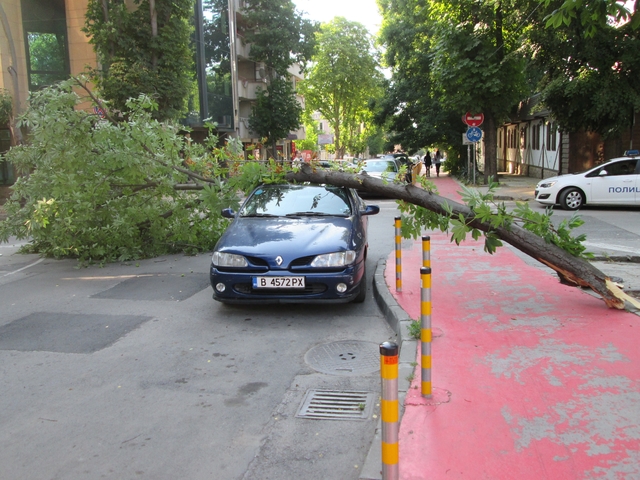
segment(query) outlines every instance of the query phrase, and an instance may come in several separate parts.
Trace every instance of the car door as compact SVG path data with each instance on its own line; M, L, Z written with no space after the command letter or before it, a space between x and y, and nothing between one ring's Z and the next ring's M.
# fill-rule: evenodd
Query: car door
M638 159L625 159L605 165L600 169L592 173L591 184L591 196L587 199L587 203L591 204L614 205L631 205L635 204L638 198L637 190L638 180L637 167Z

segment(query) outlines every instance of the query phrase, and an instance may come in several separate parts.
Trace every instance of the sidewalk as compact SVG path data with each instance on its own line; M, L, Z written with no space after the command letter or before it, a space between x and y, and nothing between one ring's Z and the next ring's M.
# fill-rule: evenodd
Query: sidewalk
M448 234L431 233L432 301L432 400L421 397L420 344L408 336L407 327L411 319L420 320L420 291L421 241L404 242L402 256L402 293L395 292L395 252L391 253L373 281L377 299L388 317L397 321L401 350L399 383L407 388L400 430L400 478L404 480L465 478L470 479L529 479L640 478L640 348L640 321L635 313L608 309L602 300L577 288L562 285L549 270L526 261L509 247L499 248L495 255L484 253L482 241L466 241L460 246L450 243ZM459 201L459 185L447 176L432 179L442 195ZM527 185L499 190L503 196L524 195Z

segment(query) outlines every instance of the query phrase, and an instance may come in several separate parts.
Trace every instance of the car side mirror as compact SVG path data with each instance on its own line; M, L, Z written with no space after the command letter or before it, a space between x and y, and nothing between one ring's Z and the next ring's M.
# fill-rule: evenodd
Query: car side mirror
M600 171L598 175L601 176L607 176L608 174L608 172L604 169Z
M222 209L221 212L222 217L227 218L231 218L232 220L235 216L235 212L230 208L224 208L226 209Z
M379 213L381 211L380 210L379 206L373 205L368 205L364 211L363 210L362 215L374 215Z

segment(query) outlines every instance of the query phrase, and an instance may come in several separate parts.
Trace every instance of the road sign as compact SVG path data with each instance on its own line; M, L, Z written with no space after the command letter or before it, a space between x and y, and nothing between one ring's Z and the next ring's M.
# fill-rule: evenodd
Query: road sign
M471 142L475 143L481 140L482 138L483 133L481 129L477 127L469 127L467 130L466 135L467 139Z
M478 127L483 123L484 119L484 115L482 113L474 114L470 113L472 112L468 112L464 115L463 120L463 122L470 127Z

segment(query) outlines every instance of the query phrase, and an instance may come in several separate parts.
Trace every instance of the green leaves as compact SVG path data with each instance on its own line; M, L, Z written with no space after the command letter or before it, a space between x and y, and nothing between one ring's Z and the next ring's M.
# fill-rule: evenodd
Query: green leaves
M346 147L353 153L364 152L367 138L371 132L372 115L369 109L369 101L380 96L382 80L371 37L362 24L337 17L332 21L321 26L313 59L313 64L300 88L300 92L305 98L307 110L319 111L333 129L337 158L341 158Z
M236 183L226 178L228 171L222 163L235 165L238 158L237 146L217 147L212 139L207 146L193 143L180 133L183 127L154 120L151 113L157 104L145 95L128 101L127 122L112 122L72 107L84 101L72 90L79 85L76 79L32 94L27 111L19 121L30 128L29 143L11 149L6 156L20 171L30 173L17 179L12 197L5 205L9 218L0 223L0 241L12 236L31 239L30 250L46 256L78 258L82 263L120 261L153 256L171 252L191 253L212 248L227 223L219 214L222 206L237 206ZM187 188L205 186L202 191L175 188L181 184Z
M575 215L570 219L561 221L556 227L552 221L552 209L548 208L544 213L534 212L526 202L516 202L516 207L509 212L504 202L498 203L494 202L494 194L498 184L491 180L487 192L483 194L474 189L463 186L460 193L463 201L471 211L469 215L454 212L451 206L445 201L441 204L442 212L438 213L402 201L398 202L402 215L402 234L404 238L417 238L425 230L438 230L451 233L451 241L459 245L466 240L468 234L476 241L484 235L484 251L492 255L503 244L498 235L500 229L511 229L512 225L517 225L541 237L548 243L556 245L576 257L589 258L593 257L583 244L586 238L584 234L574 235L574 231L585 223L579 216ZM483 230L479 229L480 224L483 224Z

